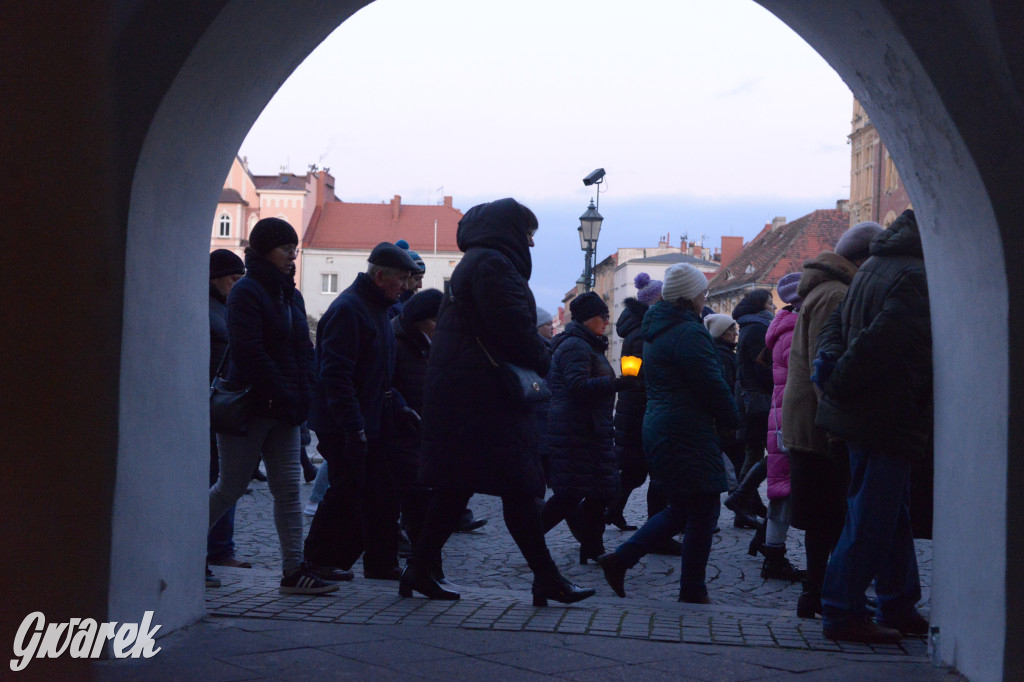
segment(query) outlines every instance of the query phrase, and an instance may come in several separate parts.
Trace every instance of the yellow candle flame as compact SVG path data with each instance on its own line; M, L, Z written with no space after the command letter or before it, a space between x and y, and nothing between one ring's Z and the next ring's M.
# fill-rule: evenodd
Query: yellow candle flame
M630 376L637 376L639 372L642 361L641 358L633 356L623 356L621 359L621 371L623 375Z

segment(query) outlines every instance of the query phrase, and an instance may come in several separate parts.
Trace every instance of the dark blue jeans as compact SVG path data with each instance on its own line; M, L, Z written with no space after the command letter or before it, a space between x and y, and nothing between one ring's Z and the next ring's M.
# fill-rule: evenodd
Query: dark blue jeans
M870 449L854 443L849 443L851 478L847 499L848 507L844 529L829 560L822 591L823 617L825 627L836 627L864 617L866 612L865 590L874 580L878 603L877 618L880 623L898 624L910 617L921 596L920 583L910 520L910 462L904 457Z
M623 557L629 567L633 566L659 543L685 531L681 553L680 601L690 602L699 601L708 595L705 580L707 563L709 558L713 534L718 522L721 505L720 493L704 493L681 495L669 491L668 496L668 506L645 523L634 535L617 549L616 553Z
M233 503L214 525L209 529L207 544L207 562L217 562L234 556L235 545L233 539L235 506ZM210 486L216 483L219 473L218 450L215 436L211 434Z

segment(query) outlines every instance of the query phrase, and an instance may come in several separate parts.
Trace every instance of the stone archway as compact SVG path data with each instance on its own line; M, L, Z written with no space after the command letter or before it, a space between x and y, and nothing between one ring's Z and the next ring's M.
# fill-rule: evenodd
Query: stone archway
M0 137L36 183L8 178L18 197L8 218L74 245L70 258L53 248L3 271L7 291L20 291L24 315L2 342L16 362L5 368L4 386L18 386L17 399L4 398L5 426L14 455L4 465L5 580L11 593L2 616L5 638L29 611L43 610L51 621L102 613L108 620L133 621L151 609L168 630L200 617L204 599L199 575L205 519L205 321L201 306L210 212L234 151L278 86L333 28L367 3L363 0L229 0L167 4L141 0L97 10L68 2L28 11L3 44L30 66L3 85L13 126L0 129ZM930 272L935 340L937 437L934 613L940 659L981 680L1024 675L1024 652L1016 647L1024 620L1014 609L1023 588L1014 579L1024 560L1019 530L1023 500L1011 496L1024 478L1024 465L1012 456L1024 443L1024 423L1009 420L1024 404L1022 358L1009 352L1024 336L1024 319L1006 313L1024 294L1024 272L1005 265L1021 244L1024 114L1024 33L1019 31L1024 11L1011 0L972 1L850 0L811 4L800 0L756 0L796 30L833 66L870 111L915 198ZM74 276L76 286L59 293L24 287L39 268ZM54 459L42 483L20 464L41 448ZM65 202L41 219L33 202L46 202L55 179L65 191ZM60 351L41 363L40 337L57 344ZM37 490L44 485L51 499L39 503ZM66 96L77 97L79 107L63 107Z

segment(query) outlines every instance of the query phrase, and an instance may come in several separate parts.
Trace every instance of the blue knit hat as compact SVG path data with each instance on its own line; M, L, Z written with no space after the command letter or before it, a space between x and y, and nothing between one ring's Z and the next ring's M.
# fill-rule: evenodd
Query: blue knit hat
M649 274L645 272L640 272L634 279L634 285L637 290L636 299L642 304L649 307L654 303L661 298L663 281L652 279Z
M424 262L417 252L411 250L409 243L405 239L400 239L394 244L402 249L407 251L409 255L419 268L421 272L425 272L425 264Z

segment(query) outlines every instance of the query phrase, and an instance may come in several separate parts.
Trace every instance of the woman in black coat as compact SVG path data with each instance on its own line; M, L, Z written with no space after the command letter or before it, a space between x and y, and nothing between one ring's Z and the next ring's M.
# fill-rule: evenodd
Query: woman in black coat
M337 590L337 585L319 579L304 560L303 547L304 530L301 505L300 426L306 419L313 387L313 354L302 296L295 287L294 277L298 238L293 228L284 220L270 218L259 221L250 234L250 245L246 251L246 275L234 285L227 299L227 324L229 343L227 379L231 384L250 387L251 409L246 435L218 434L219 478L209 491L211 528L243 493L262 454L274 500L274 515L281 548L284 575L278 591L288 594L318 594Z
M609 322L608 307L596 293L588 292L572 300L570 306L572 321L552 342L553 355L548 380L552 396L549 410L546 449L550 465L549 484L554 494L545 503L541 514L546 532L563 520L567 520L574 535L580 543L580 564L604 555L603 536L604 523L603 514L608 504L619 492L619 473L614 449L612 417L616 389L638 383L636 377L617 377L604 354L609 343L604 334Z
M539 223L531 210L509 198L472 207L460 221L456 241L465 255L452 274L449 298L442 304L428 362L424 394L419 482L434 489L422 530L399 587L401 596L411 596L413 589L431 598L458 599L460 595L438 582L432 565L474 492L501 496L505 523L534 574L534 604L545 605L548 599L569 603L594 595L594 589L582 589L565 580L558 572L545 543L536 500L545 494L535 418L529 408L518 408L504 392L501 377L489 358L530 369L544 377L549 368L549 353L536 329L536 305L527 283L533 267L529 250Z
M765 350L767 329L774 318L775 307L770 290L756 289L747 293L733 310L732 317L739 326L739 336L736 350L737 374L743 413L742 439L744 444L745 456L742 468L736 473L741 485L725 499L725 506L735 512L734 528L755 528L753 516L767 516L767 510L758 492L758 486L765 480L767 473L765 455L767 440L768 419L774 386L770 357L766 362L761 356Z
M613 422L615 431L615 445L620 474L621 493L609 505L605 519L607 524L614 525L621 531L637 530L637 526L627 523L624 516L624 509L632 492L643 484L649 474L642 446L642 425L647 402L643 368L641 365L637 386L621 391L618 395ZM641 272L634 279L634 285L637 289L636 298L625 298L624 308L616 322L615 331L623 340L620 357L631 356L642 358L644 345L641 328L644 316L651 305L661 299L662 281L652 280L647 273ZM656 486L647 486L647 514L649 518L664 509L667 503L664 493ZM679 544L673 540L655 552L679 555Z

